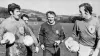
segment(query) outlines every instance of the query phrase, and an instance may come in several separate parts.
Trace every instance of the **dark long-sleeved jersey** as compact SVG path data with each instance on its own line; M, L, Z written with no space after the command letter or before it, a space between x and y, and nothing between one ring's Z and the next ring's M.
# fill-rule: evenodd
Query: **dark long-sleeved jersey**
M55 25L51 25L46 22L42 24L40 30L39 35L40 43L43 44L54 44L55 40L63 40L65 36L63 30L62 26L60 25L61 24L56 22Z

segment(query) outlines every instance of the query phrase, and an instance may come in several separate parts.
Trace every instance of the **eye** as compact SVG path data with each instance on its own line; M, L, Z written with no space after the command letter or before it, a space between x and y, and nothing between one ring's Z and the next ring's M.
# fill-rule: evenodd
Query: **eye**
M50 18L49 16L48 18Z
M86 15L88 15L88 12L85 12Z
M80 10L78 11L81 13L82 13Z

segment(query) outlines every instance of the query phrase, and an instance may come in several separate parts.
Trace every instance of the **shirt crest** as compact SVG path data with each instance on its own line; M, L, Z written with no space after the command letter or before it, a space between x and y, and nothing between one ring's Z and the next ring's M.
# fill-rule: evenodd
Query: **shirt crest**
M95 31L95 26L91 25L88 27L88 29L90 33L94 33Z
M56 34L59 34L59 32L60 31L56 30Z

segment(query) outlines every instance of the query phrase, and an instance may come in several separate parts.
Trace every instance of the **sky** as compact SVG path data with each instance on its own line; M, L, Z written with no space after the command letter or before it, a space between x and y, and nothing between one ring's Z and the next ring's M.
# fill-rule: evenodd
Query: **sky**
M99 7L100 3L100 0L0 0L0 6L2 7L6 7L7 9L8 5L8 4L13 3L15 3L21 6L22 9L31 9L37 11L39 11L45 13L50 10L50 11L54 11L56 14L61 15L70 15L79 14L79 10L78 6L83 3L90 3L92 5L93 9L93 13L97 13L95 14L100 15L100 5Z

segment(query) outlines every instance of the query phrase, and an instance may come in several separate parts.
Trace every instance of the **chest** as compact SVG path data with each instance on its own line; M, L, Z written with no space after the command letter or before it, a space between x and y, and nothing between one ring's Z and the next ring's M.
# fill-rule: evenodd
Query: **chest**
M23 23L22 25L19 21L8 21L4 26L7 31L15 33L18 31L19 27L23 27Z
M60 32L60 27L57 25L52 25L54 26L49 25L45 27L44 28L45 33L52 34L59 34Z
M89 23L85 22L82 22L79 24L78 29L81 33L82 32L93 34L96 32L96 22L92 21L88 22Z

